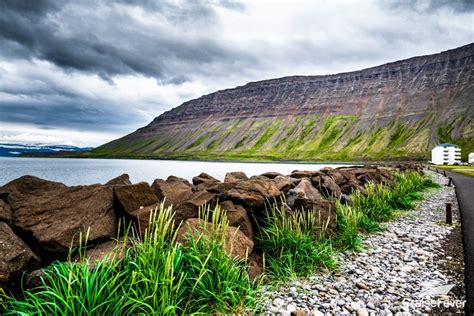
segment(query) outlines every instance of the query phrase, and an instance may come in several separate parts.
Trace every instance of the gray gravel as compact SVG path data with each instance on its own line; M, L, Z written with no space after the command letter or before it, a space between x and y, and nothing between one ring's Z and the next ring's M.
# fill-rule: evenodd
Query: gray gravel
M297 310L309 312L314 315L332 314L345 315L398 315L427 314L433 311L428 305L434 301L438 304L453 303L465 297L457 297L451 292L446 295L432 295L428 293L437 287L452 284L463 287L454 277L441 272L439 256L445 258L442 241L453 228L443 224L445 217L445 202L453 202L454 224L459 222L458 208L454 188L443 186L443 188L424 193L425 199L417 204L416 209L405 213L394 221L386 224L386 230L378 234L363 236L364 251L360 253L341 253L338 259L339 265L338 272L331 274L320 274L292 282L276 289L263 289L260 297L264 303L263 310L268 313L288 315ZM442 184L446 184L446 178L432 172L433 179Z

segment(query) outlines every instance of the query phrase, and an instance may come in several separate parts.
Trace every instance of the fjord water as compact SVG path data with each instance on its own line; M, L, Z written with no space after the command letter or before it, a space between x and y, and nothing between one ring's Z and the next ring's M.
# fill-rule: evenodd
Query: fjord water
M31 175L53 181L61 182L67 185L82 185L98 183L104 183L111 179L124 173L129 174L132 182L146 181L151 184L155 178L166 179L170 174L190 180L197 175L204 172L222 180L227 172L236 171L243 171L249 176L261 174L265 172L272 171L288 174L297 169L302 170L318 170L326 166L337 167L342 164L315 164L281 163L263 163L219 162L159 160L137 160L115 159L85 159L63 158L32 158L0 157L0 186L23 175Z

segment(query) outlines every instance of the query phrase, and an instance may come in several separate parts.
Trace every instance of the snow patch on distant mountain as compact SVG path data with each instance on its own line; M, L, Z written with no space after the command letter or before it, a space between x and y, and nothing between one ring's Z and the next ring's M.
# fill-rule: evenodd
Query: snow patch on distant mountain
M41 153L64 152L84 152L89 151L93 149L92 147L78 147L66 145L57 145L35 144L27 144L5 143L0 143L0 156L14 157L22 154L29 153Z

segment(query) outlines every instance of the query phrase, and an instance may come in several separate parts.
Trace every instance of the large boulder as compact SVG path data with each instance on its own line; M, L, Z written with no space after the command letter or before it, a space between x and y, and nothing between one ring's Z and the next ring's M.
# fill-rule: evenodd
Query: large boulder
M324 174L320 171L302 171L296 170L291 173L293 174L289 175L293 178L301 179L302 178L307 178L311 179L313 177L319 176Z
M108 181L105 185L111 186L120 185L129 185L133 184L131 182L128 174L125 173L121 175Z
M316 235L323 231L329 234L334 235L337 231L337 219L335 202L323 199L315 201L306 200L301 203L301 208L307 211L313 211L315 218L315 228Z
M218 183L217 184L213 184L213 185L208 187L206 190L209 192L218 194L219 198L219 199L223 198L227 195L228 191L234 188L236 184L234 183Z
M361 185L365 185L366 183L370 182L389 185L393 183L393 178L390 173L386 170L376 167L366 167L352 170L353 174L354 174Z
M228 226L225 236L225 249L228 254L234 257L238 257L243 259L247 258L253 252L254 243L237 228ZM197 218L189 218L179 230L177 241L186 245L188 236L192 235L197 238L202 235L209 237L212 231L212 224Z
M7 195L7 200L12 210L13 218L13 226L19 235L39 252L67 252L71 245L78 245L80 232L84 237L89 230L88 241L92 243L116 236L117 230L117 217L114 211L114 202L112 188L107 186L97 185L68 187L60 183L45 180L30 176L24 176L13 181L0 188L0 195Z
M11 225L12 223L12 213L10 205L4 200L1 197L0 200L0 222L5 222Z
M288 176L283 176L279 175L273 179L273 181L277 188L282 192L286 194L289 190L294 188L301 180L301 179L292 178Z
M26 270L36 267L39 263L40 259L28 246L23 240L19 238L7 224L0 222L0 285L12 283L16 279L21 276L21 273Z
M193 184L197 186L204 183L208 183L210 182L215 183L220 182L219 180L205 173L201 173L201 174L197 176L192 179Z
M356 191L360 191L364 189L363 188L361 184L356 180L349 180L348 182L340 186L341 192L345 194L349 195Z
M312 177L311 181L314 187L327 198L335 198L339 199L342 193L340 188L339 187L331 177L324 175L320 175L322 176Z
M246 209L255 211L264 208L266 200L271 200L276 197L280 196L281 192L271 180L264 181L259 179L250 179L245 181L239 182L235 187L227 192L227 198L233 201L237 204L243 205Z
M75 262L78 262L82 260L87 260L92 263L103 260L119 260L125 257L126 251L131 245L130 243L126 243L123 239L119 240L112 240L101 243L93 247L86 250L84 258L80 256L82 255L77 254L71 259Z
M179 204L174 208L175 214L175 220L177 225L191 218L197 218L199 214L199 209L205 205L208 205L212 207L215 205L217 196L217 194L206 191L197 191L187 200Z
M221 205L221 210L226 213L227 218L230 226L236 227L250 239L253 240L253 231L252 224L248 215L246 209L239 205L235 205L232 201L224 201Z
M136 184L128 185L114 186L114 192L115 200L123 213L134 218L141 207L145 207L155 205L161 201L156 195L152 188L145 182L141 182Z
M278 172L266 172L260 175L262 176L270 179L274 179L279 176L282 176L282 174Z
M248 179L247 175L243 172L230 172L225 175L224 183L237 183L241 181L248 180Z
M319 170L321 171L328 176L331 177L338 186L341 186L352 180L356 181L357 180L354 175L353 175L349 172L343 169L334 169L329 167Z
M141 207L136 211L133 219L136 231L137 233L138 231L139 236L143 237L145 234L146 230L148 230L151 218L152 212L158 212L160 209L160 204L158 203L159 204L154 204L149 206L143 207Z
M193 193L193 189L191 184L187 180L171 176L165 181L161 179L157 179L152 183L152 188L159 200L165 201L165 206L167 207L172 205L175 206L191 197Z
M318 190L313 187L311 182L308 178L303 178L296 187L288 191L286 199L288 206L295 209L300 208L309 203L317 202L322 199L322 197Z

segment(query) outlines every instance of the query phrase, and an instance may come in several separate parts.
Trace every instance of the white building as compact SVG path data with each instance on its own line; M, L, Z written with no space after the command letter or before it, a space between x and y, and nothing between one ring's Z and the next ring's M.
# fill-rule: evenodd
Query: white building
M439 165L446 165L461 164L461 150L458 145L444 143L446 144L441 144L432 149L432 156L431 163Z
M469 164L474 164L474 152L472 153L470 153L468 157L468 160Z

